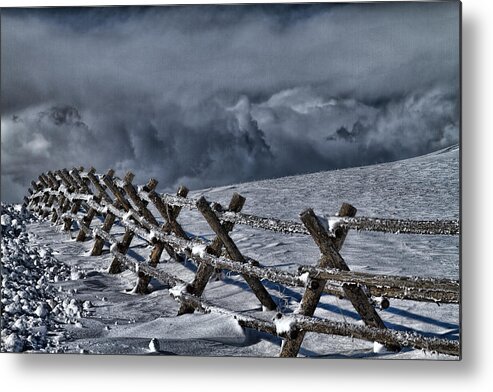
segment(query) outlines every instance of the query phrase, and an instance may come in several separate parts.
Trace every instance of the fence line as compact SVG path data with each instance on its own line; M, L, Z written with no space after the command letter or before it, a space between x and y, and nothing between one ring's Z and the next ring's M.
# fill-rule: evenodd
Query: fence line
M210 244L197 238L185 240L172 235L160 233L159 227L140 218L136 212L132 211L132 217L139 221L149 232L127 218L130 217L110 204L102 208L92 201L87 204L101 213L110 212L120 219L121 224L136 233L150 244L156 239L167 243L177 251L185 254L199 263L204 263L218 269L225 269L242 274L247 274L276 283L297 287L304 287L310 278L324 279L331 283L354 283L364 285L374 297L385 296L390 298L447 303L459 303L459 282L454 280L437 278L409 277L371 274L362 272L344 271L328 268L320 268L302 265L295 265L299 274L266 267L260 267L260 262L249 257L247 264L239 264L224 257L216 257L201 251ZM66 213L62 216L76 220L78 216L72 213ZM78 224L85 226L82 218ZM103 236L100 229L96 234ZM344 295L341 291L337 295Z
M347 217L329 216L324 218L328 223L332 222L333 226L361 231L373 231L386 233L407 234L434 235L456 235L460 234L460 224L459 220L419 220L387 218L367 217ZM284 233L289 234L300 234L309 235L308 231L301 223L293 221L258 216L250 214L225 211L216 211L216 213L221 220L248 226L255 228ZM160 194L163 203L173 206L186 208L191 210L196 209L196 200L168 194ZM150 202L149 192L139 189L138 193L145 201ZM114 182L123 188L124 181L119 179ZM81 172L81 177L88 178L88 173ZM82 196L82 200L87 200ZM36 193L30 197L36 196Z
M93 255L100 254L105 241L111 244L110 250L114 258L108 271L116 274L128 268L137 273L138 277L134 290L145 294L151 276L174 286L169 292L182 303L179 315L193 310L222 312L236 318L241 324L283 337L284 343L279 356L297 356L306 331L348 336L378 342L395 351L406 345L453 355L460 355L459 341L423 337L387 329L374 307L378 301L368 296L451 303L459 303L460 297L459 281L447 279L379 275L350 271L339 250L349 229L402 233L445 235L458 235L460 227L459 221L424 221L355 217L356 208L344 203L337 217L317 217L310 208L301 214L302 223L240 213L245 199L238 194L234 195L227 209L217 203L210 203L203 197L197 200L187 198L188 189L181 187L176 196L157 194L154 190L158 181L150 180L144 187L132 185L133 173L127 173L123 180L115 178L113 169L104 175L97 174L93 168L87 172L75 168L70 171L65 169L41 174L33 183L24 202L42 217L64 225L64 230L70 230L74 221L80 229L76 240L81 241L90 236L94 238ZM274 321L267 321L209 304L200 297L214 269L226 269L240 274L266 309L275 310L277 306L262 283L263 279L285 285L306 288L297 315L283 315L279 313ZM257 260L242 255L229 235L235 223L285 233L311 235L323 254L317 266L299 265L297 273L262 266ZM318 304L322 291L349 299L366 325L362 326L313 318L313 313ZM181 208L198 209L216 235L215 239L209 242L189 237L177 221ZM187 256L199 266L196 275L191 283L155 268L164 250L177 261ZM147 263L136 262L125 255L135 234L154 246ZM126 230L120 241L110 233L116 219ZM166 223L160 224L148 208L152 202ZM104 218L103 224L91 230L91 222L97 214Z
M274 321L266 320L246 315L214 305L207 301L188 293L185 289L187 282L173 275L158 269L131 259L118 251L116 247L112 247L110 252L135 273L144 273L156 279L173 287L170 292L176 300L186 304L203 313L213 312L232 316L243 326L283 337L288 336L292 338L302 330L309 332L315 332L332 335L347 336L364 340L377 341L382 341L387 344L397 344L401 346L440 352L451 355L457 355L459 345L457 341L452 341L445 339L432 338L424 337L416 333L388 330L339 322L327 319L322 319L297 315L283 315L277 312ZM96 228L98 235L104 236L105 240L112 244L117 244L118 240L113 236ZM227 263L223 264L219 263L212 266L229 269L233 271L235 267ZM88 233L92 232L89 228L84 227Z

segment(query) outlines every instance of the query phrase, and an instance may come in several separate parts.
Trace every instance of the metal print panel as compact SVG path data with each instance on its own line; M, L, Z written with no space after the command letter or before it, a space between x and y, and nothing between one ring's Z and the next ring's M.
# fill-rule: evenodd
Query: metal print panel
M461 354L460 337L460 2L384 2L376 3L289 4L1 9L1 107L2 352L155 355L457 360Z

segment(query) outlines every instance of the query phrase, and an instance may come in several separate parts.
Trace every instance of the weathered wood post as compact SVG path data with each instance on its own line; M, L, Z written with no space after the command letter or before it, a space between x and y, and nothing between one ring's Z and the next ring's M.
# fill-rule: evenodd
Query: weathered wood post
M112 203L112 200L106 192L94 174L97 170L92 166L87 174L87 178L90 183L92 183L98 194L94 197L94 201L99 205L104 198L105 202ZM88 229L90 226L92 221L98 212L94 208L90 207L83 219L83 223ZM76 238L76 241L81 242L85 240L87 235L84 230L80 230ZM108 171L108 175L113 176L115 171L111 169Z
M227 230L222 226L220 221L209 205L205 197L201 197L196 204L198 209L202 214L212 229L220 239L222 242L231 259L240 263L246 263L246 261L234 242L229 235ZM269 310L274 310L278 307L270 295L262 284L258 278L243 274L241 275L248 284L263 306Z
M79 189L84 193L90 195L93 193L84 179L82 179L79 173L79 170L83 172L83 168L73 168L69 173L70 176L74 179L77 184Z
M56 224L61 224L63 221L64 227L71 224L69 218L62 218L62 214L66 213L72 206L72 202L69 197L65 196L64 192L62 192L63 197L60 197L59 202L59 206L60 216L56 219ZM69 181L66 177L61 170L57 170L54 175L50 174L54 177L56 175L60 180L63 184L67 193L72 193L75 191ZM58 188L61 189L61 187Z
M190 239L177 220L178 216L181 211L181 207L177 206L171 206L163 202L160 196L154 191L148 192L149 200L151 200L158 211L163 218L165 222L162 228L163 231L168 234L172 232L180 238L187 239ZM169 244L163 243L163 247L171 258L179 262L183 260L183 256L176 252ZM188 194L188 190L185 186L180 186L177 192L177 197L186 197Z
M86 237L87 234L85 229L88 230L91 222L97 211L90 207L84 202L78 201L77 205L74 205L71 211L73 213L77 213L82 205L85 207L86 213L83 218L82 222L76 237L76 241L83 241ZM92 191L89 186L91 180L82 178L79 173L83 171L83 167L78 168L74 168L69 172L64 173L67 178L70 177L73 179L72 185L77 185L78 191L84 194L89 195L93 195ZM95 195L93 201L99 204L102 198Z
M70 175L69 171L65 168L63 169L62 169L60 173L64 176L71 186L74 191L79 191L80 188L79 185L74 178Z
M39 181L41 185L41 189L40 189L43 193L41 197L39 199L35 211L42 216L43 216L43 209L48 201L50 197L50 193L52 184L51 180L47 177L45 173L42 173L38 178Z
M53 209L51 222L55 224L59 224L57 223L61 221L62 217L58 215L63 213L63 208L62 210L63 205L67 202L66 197L64 193L60 191L58 198L54 197L54 201L56 201L58 205L58 209L54 208ZM61 185L60 182L52 172L49 172L47 177L52 183L56 183L56 189L59 190Z
M91 167L87 174L87 176L102 198L105 202L112 204L113 202L112 198L110 197L106 191L104 186L101 184L100 180L96 177L95 172L96 174L96 169L93 167ZM113 178L115 172L113 169L109 169L107 173L106 172L106 177Z
M124 184L123 189L128 197L133 201L141 215L152 224L158 226L159 224L151 212L147 208L147 203L139 197L137 191L132 183L134 176L133 172L127 172L124 178ZM118 245L118 252L125 254L128 250L134 236L134 232L126 227L124 236L122 240ZM119 273L123 271L121 263L116 256L108 268L108 273L113 274ZM118 187L114 184L109 185L107 184L110 189L120 201L124 198L123 193L119 191ZM157 182L155 179L151 179L144 187L146 191L152 191L157 186ZM128 200L126 204L122 204L126 212L127 212L133 209Z
M35 211L39 202L40 198L38 194L41 189L41 185L38 185L34 180L30 182L33 190L33 194L28 196L29 201L28 202L27 208L33 211Z
M40 181L41 188L45 188L43 189L49 188L50 185L49 184L48 179L44 173L43 173L38 176L39 183Z
M93 208L91 206L82 219L82 225L89 229L92 221L98 212ZM87 235L86 231L81 227L77 235L76 240L78 242L82 242L86 239ZM100 204L102 199L102 194L98 190L98 188L94 185L97 192L93 199L94 203ZM89 185L91 182L89 176L83 180L77 172L77 175L82 183L83 181L86 187L90 191ZM95 171L94 167L90 169Z
M44 195L41 192L44 187L39 180L39 184L37 183L33 180L31 183L32 186L35 191L35 194L30 197L30 199L29 208L35 212L37 212L39 209L41 202L42 199Z
M105 200L109 199L112 204L117 208L120 208L120 204L119 200L112 201L101 184L98 178L93 174L92 176L88 175L90 179L99 191ZM101 228L105 233L110 233L112 227L116 219L115 215L108 211L105 217L105 219ZM92 256L96 256L101 255L105 240L101 237L97 235L94 238L94 244L91 253ZM114 170L110 169L107 173L105 177L112 178L114 174Z
M165 220L165 222L161 227L162 231L166 233L173 231L178 236L185 239L189 238L176 220L182 208L177 206L172 207L164 204L157 193L154 190L148 193L149 197ZM169 255L173 257L174 250L168 245L158 240L156 240L149 258L149 265L152 267L156 267L159 262L163 251L166 247L172 250L166 249ZM151 277L139 271L137 281L133 291L134 293L143 294L148 293L148 287ZM186 197L188 193L188 189L186 187L180 186L176 194L180 197Z
M52 208L52 212L54 210L53 203L55 202L56 198L55 194L49 193L49 192L57 190L59 188L60 184L56 179L51 172L47 172L48 176L47 178L49 185L48 192L48 198L45 204L46 207L51 208ZM47 218L50 214L49 210L45 210L42 214L42 218Z
M301 220L310 233L322 254L317 267L324 268L333 268L345 271L350 270L339 252L347 235L348 230L338 227L335 231L335 238L330 236L326 229L314 213L312 209L308 209L300 214ZM379 328L386 328L384 324L361 287L357 285L350 285L344 284L343 289L346 296L351 302L365 323L367 325ZM306 289L298 309L296 313L307 316L313 316L327 280L310 278L307 283ZM295 357L298 353L305 335L305 331L297 331L298 333L291 339L286 339L281 349L280 357ZM354 217L357 210L349 204L344 203L339 212L338 216L345 217ZM400 348L392 346L387 348L395 350Z
M206 286L214 272L214 268L211 266L204 263L200 263L196 272L194 279L187 287L187 292L201 298ZM231 199L228 207L228 211L233 212L240 212L244 205L246 199L238 193L234 193ZM211 244L206 247L206 252L215 256L220 256L223 244L220 238L216 235ZM183 302L177 315L194 312L195 308L184 303ZM222 225L228 233L232 231L234 227L234 222L221 222Z
M59 173L60 177L65 180L65 184L67 184L67 188L71 193L75 194L84 190L81 187L73 177L72 177L67 169L62 169ZM72 201L72 205L70 207L70 214L76 214L80 209L82 200L76 198ZM72 226L73 220L67 216L64 221L64 225L63 230L66 231L70 231Z

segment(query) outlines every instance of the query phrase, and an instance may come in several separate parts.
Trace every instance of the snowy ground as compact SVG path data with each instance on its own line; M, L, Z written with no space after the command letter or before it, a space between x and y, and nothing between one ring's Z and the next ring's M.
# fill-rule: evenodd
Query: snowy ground
M175 317L179 305L168 294L167 287L152 280L153 292L145 297L128 293L135 280L134 275L128 271L116 276L105 273L112 258L107 247L101 257L87 256L93 242L89 240L81 244L74 241L76 231L65 233L47 222L31 221L26 222L27 232L21 249L45 249L61 271L71 271L71 279L47 279L63 303L63 298L75 299L79 306L89 300L94 307L80 313L76 319L57 319L56 326L64 334L55 347L56 351L119 354L241 356L277 356L282 340L266 334L240 328L234 320L215 314L195 314ZM265 216L296 220L302 210L311 206L317 214L335 215L343 201L358 207L358 215L422 219L457 219L459 215L459 154L457 146L421 157L392 163L255 182L191 192L190 197L204 196L209 200L227 205L234 191L246 197L244 212ZM455 236L428 236L388 234L350 231L341 253L350 268L357 271L453 278L459 279L459 238ZM310 237L302 235L285 235L236 225L232 236L243 254L259 259L262 264L295 271L298 264L315 264L320 253ZM459 339L459 305L440 305L408 301L392 300L390 308L379 312L387 326L399 330L413 330L428 336ZM407 349L396 354L374 353L373 343L342 337L307 334L300 355L312 357L344 357L454 359L448 356ZM234 274L226 274L223 280L209 282L204 298L223 307L254 313L259 316L271 318L275 313L261 312L259 304L242 279ZM349 302L324 294L315 315L345 322L359 322L359 318ZM268 289L284 312L294 311L303 291L265 282ZM202 217L196 212L183 210L179 218L186 231L210 239L213 235ZM160 268L178 275L184 280L192 280L196 267L190 260L184 263L166 262L164 255ZM10 258L10 250L4 247L2 237L2 318L5 313L5 286L12 277L4 261ZM146 259L151 249L142 241L134 240L129 255L141 260ZM24 345L24 349L39 351L41 347ZM122 227L116 226L114 233L125 231ZM2 350L6 347L2 328ZM48 334L53 325L48 322ZM5 339L12 333L6 330Z

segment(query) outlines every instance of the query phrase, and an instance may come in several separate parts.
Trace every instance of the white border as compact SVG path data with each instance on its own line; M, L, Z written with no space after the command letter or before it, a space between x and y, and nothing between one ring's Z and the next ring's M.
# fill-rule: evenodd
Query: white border
M493 66L491 44L493 40L492 1L463 0L463 155L462 169L463 205L462 214L463 244L462 264L463 294L463 360L459 362L346 360L302 360L214 358L94 356L44 355L18 355L0 354L0 382L4 390L27 391L51 390L90 391L94 389L143 391L154 390L241 391L257 388L277 390L281 389L310 391L317 387L333 391L375 390L416 391L429 390L466 391L483 391L493 384L492 357L493 352L491 327L493 323L490 288L493 277L491 250L492 232L489 228L492 217L493 146L492 141L493 130L491 89L493 85L492 74ZM144 1L8 1L0 0L0 6L108 5L141 4L164 4L169 2L148 0ZM232 1L179 1L183 4L200 3L232 3Z

